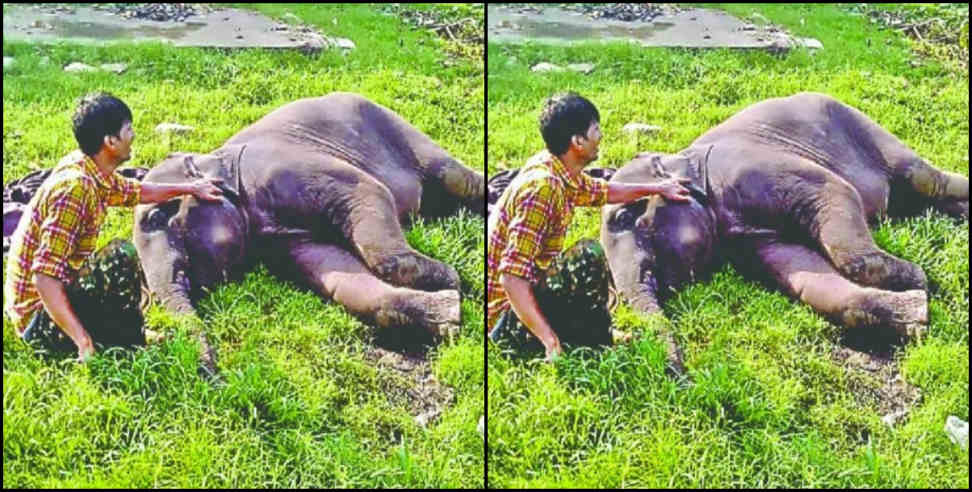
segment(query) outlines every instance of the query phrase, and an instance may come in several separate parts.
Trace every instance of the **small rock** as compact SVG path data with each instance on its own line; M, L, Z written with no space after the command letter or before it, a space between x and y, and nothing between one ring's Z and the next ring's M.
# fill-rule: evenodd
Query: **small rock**
M531 67L531 72L546 72L550 71L559 72L564 71L564 68L547 62L543 62L538 64Z
M3 56L3 69L5 70L8 68L13 65L14 59L14 58L5 56L4 58Z
M964 450L968 450L968 423L954 416L948 416L944 429L952 442L958 444Z
M580 63L578 64L570 64L566 67L570 70L587 74L591 73L594 69L596 65L589 63Z
M81 72L96 71L98 68L79 62L73 62L64 68L64 71L69 72Z
M355 49L355 44L349 39L341 38L337 38L333 41L335 41L337 47L342 49L349 50Z
M660 131L662 128L658 126L640 123L636 123L632 122L627 124L622 128L622 132L630 134L637 133L648 135L654 134Z
M822 43L819 40L811 38L803 38L801 41L803 45L807 48L812 49L822 49L823 47Z
M179 124L171 123L161 123L155 127L156 133L167 134L165 133L184 134L194 131L194 127Z
M477 430L481 435L484 439L485 437L485 427L484 416L481 416L478 423Z
M115 64L103 64L99 66L103 70L110 71L119 74L123 73L127 68L127 64L117 63Z

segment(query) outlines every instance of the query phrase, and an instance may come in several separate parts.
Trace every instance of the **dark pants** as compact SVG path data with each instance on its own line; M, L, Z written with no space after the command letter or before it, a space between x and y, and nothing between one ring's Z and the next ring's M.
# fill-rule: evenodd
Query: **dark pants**
M611 318L608 309L610 274L603 248L597 241L586 239L578 242L555 259L533 289L539 308L562 344L573 346L590 346L611 345ZM519 320L513 310L509 309L503 313L490 333L490 338L502 347L517 350L543 350L542 344Z
M140 308L141 294L141 272L136 251L131 242L116 239L87 259L75 278L65 286L68 300L77 317L98 349L116 346L130 347L144 345L143 318ZM51 353L70 352L77 349L73 340L53 322L42 305L33 316L23 335L23 339L38 349Z

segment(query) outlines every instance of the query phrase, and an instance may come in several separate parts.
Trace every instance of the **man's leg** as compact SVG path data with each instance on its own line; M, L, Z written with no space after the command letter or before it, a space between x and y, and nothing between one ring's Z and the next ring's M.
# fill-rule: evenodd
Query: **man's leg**
M580 241L557 257L544 274L540 284L533 288L539 307L562 343L574 346L588 346L611 345L612 341L610 315L607 306L608 302L610 274L603 249L597 241L587 239ZM490 334L491 339L500 344L505 343L516 349L543 349L542 345L522 324L512 310L508 310L500 319Z
M80 270L77 281L67 286L68 297L79 319L95 343L101 343L104 347L121 346L129 347L145 345L144 322L140 308L141 294L141 271L135 247L130 241L116 239L92 255Z

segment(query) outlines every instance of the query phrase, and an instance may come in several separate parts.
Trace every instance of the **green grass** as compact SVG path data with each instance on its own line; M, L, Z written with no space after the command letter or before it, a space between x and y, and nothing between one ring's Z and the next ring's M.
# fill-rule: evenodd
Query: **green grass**
M225 385L210 385L197 376L197 347L190 334L201 323L175 317L153 305L148 324L177 334L169 343L132 353L100 353L87 365L36 358L18 338L6 316L3 323L3 479L4 487L224 487L228 488L299 487L483 487L484 446L475 426L484 408L483 288L484 220L465 214L432 222L418 221L406 233L415 248L456 267L462 279L464 323L459 337L432 350L428 356L436 379L454 390L454 402L428 427L418 426L409 410L414 381L365 358L375 336L375 329L354 319L341 307L293 285L275 279L260 265L240 282L218 288L200 304L202 322L218 352ZM358 47L346 57L335 51L309 57L292 51L177 49L156 43L110 46L44 45L4 42L4 55L16 57L16 66L4 72L3 183L51 165L76 146L69 124L76 99L87 92L106 89L126 101L133 111L136 137L131 165L152 167L171 151L209 151L252 122L287 102L337 91L355 91L397 112L466 164L483 171L484 93L482 60L445 53L442 41L367 6L255 6L274 17L289 11L328 34L352 39ZM99 238L99 247L115 237L132 237L132 209L113 209ZM125 74L66 74L61 68L71 62L129 64ZM152 129L163 121L185 123L198 129L188 136L158 137Z
M948 414L968 420L969 228L938 215L884 222L871 231L881 248L920 265L930 279L930 332L924 340L909 344L896 354L904 379L922 390L922 398L903 423L888 429L876 404L857 389L881 384L834 361L829 354L839 346L840 328L781 294L744 280L730 265L718 270L711 281L692 285L665 304L665 316L641 316L622 304L614 318L621 328L646 335L632 345L592 354L574 351L555 365L505 357L492 343L488 349L488 486L493 487L968 487L968 453L953 445L942 430ZM620 167L639 151L677 152L710 128L757 101L807 90L827 93L863 111L940 168L968 175L969 73L924 57L915 67L909 42L897 32L883 30L835 5L734 5L719 6L742 18L756 13L800 36L820 39L825 49L815 53L799 50L778 57L764 52L646 48L615 43L568 46L488 44L488 173L518 167L543 146L536 120L545 97L570 89L592 100L599 107L604 137L596 166ZM675 332L697 385L685 389L664 375L664 349L654 334L668 326ZM578 209L566 243L599 236L599 210ZM596 64L592 74L529 72L539 62ZM619 130L631 120L664 127L656 136L626 136Z

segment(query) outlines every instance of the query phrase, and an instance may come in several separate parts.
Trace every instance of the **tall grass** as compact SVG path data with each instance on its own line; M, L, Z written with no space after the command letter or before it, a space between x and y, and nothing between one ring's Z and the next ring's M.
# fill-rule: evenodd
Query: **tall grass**
M894 428L882 423L878 403L863 390L888 384L866 371L839 363L831 354L840 347L841 330L798 302L742 278L730 265L718 270L710 281L687 287L665 305L664 316L643 316L622 305L614 315L616 325L641 336L634 344L601 352L573 351L554 365L504 356L493 344L488 349L488 485L496 487L968 487L968 453L953 445L942 430L948 414L968 420L969 224L957 224L937 214L880 223L871 231L881 248L921 266L930 279L930 335L897 351L896 360L905 381L921 389L922 398ZM518 167L543 146L536 120L545 97L571 89L592 100L599 108L604 136L597 166L620 167L639 151L677 152L710 128L757 101L804 91L820 91L858 108L940 168L968 175L968 73L929 59L913 65L915 56L906 40L834 5L724 5L717 7L759 23L756 13L798 35L821 40L823 51L796 50L779 56L759 51L645 48L621 43L566 46L488 44L488 172ZM664 375L664 350L655 333L672 328L683 348L695 386L683 386ZM599 237L599 210L578 209L566 242ZM560 64L595 63L593 73L532 73L529 67L544 61ZM621 134L622 125L633 121L662 126L654 136Z

